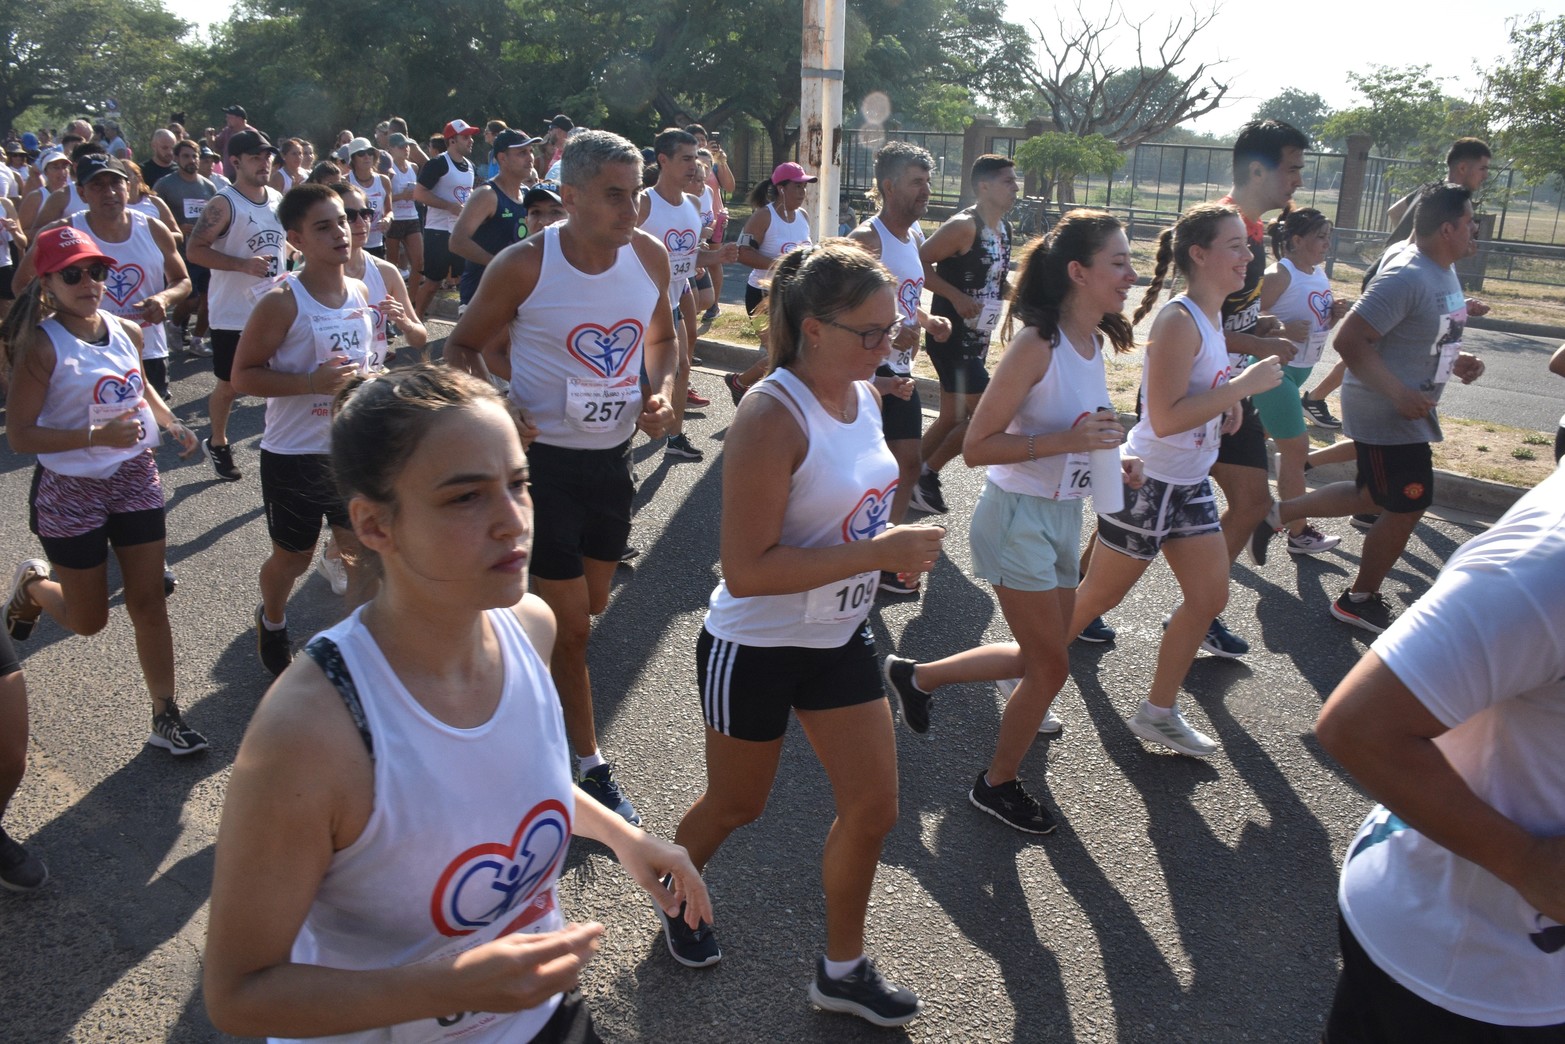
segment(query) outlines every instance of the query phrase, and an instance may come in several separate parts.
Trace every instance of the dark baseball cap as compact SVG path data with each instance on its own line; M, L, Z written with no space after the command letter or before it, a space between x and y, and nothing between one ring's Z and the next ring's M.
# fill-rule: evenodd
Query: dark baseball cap
M242 106L235 104L223 108L222 112L226 115L230 115L247 119L247 112Z
M535 205L546 202L551 202L555 204L562 204L562 200L555 183L547 181L542 181L527 190L522 199L521 203L525 212Z
M545 121L546 127L553 129L561 129L567 131L573 130L575 126L571 118L563 114L558 114L549 120Z
M75 178L77 186L85 186L95 177L106 173L114 175L128 181L129 175L122 161L102 154L93 153L82 157L75 165Z
M534 145L543 142L542 138L528 135L524 132L509 128L495 135L493 143L493 151L497 152Z
M279 151L260 131L247 130L234 134L227 142L227 156L257 154L268 152L275 156L279 155Z

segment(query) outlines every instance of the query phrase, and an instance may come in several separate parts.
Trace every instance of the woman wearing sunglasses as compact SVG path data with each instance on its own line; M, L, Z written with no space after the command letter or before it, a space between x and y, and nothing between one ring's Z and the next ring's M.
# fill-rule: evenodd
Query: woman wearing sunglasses
M165 525L162 487L153 453L161 426L180 444L182 457L197 450L197 437L172 415L155 390L145 384L140 362L142 334L138 326L100 310L110 260L87 233L68 225L42 232L33 248L36 277L27 285L0 330L11 379L6 430L14 452L39 455L31 502L31 525L50 561L30 559L18 565L4 617L12 638L28 639L41 612L75 634L94 635L106 625L108 612L107 553L112 545L122 576L125 604L135 631L138 658L154 706L149 743L181 756L207 748L207 739L184 723L175 701L175 671L164 584Z

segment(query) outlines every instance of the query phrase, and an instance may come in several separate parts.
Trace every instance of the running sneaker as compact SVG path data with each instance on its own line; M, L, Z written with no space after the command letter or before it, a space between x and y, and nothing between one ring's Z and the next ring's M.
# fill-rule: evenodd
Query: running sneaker
M893 1027L905 1025L917 1017L922 1008L922 1002L915 994L884 979L867 956L856 969L840 979L831 979L825 972L824 958L818 958L816 973L809 989L810 998L815 1005L823 1009L856 1015L878 1026Z
M334 595L341 596L346 592L347 579L345 566L336 547L334 537L328 534L316 566L318 572L328 583Z
M185 331L183 327L178 325L171 320L165 320L164 327L167 345L170 349L183 347L185 340Z
M654 901L653 905L662 922L666 943L671 956L679 963L689 968L699 968L711 966L721 960L722 954L715 936L715 929L703 919L694 930L685 922L686 904L682 902L676 915L671 918L662 907ZM672 875L665 875L661 882L666 889L672 890Z
M682 433L667 437L665 448L665 456L674 458L691 460L699 462L704 459L703 452L692 445L686 435Z
M1338 620L1376 634L1383 633L1391 624L1395 618L1380 592L1370 593L1364 601L1354 601L1351 591L1344 591L1330 608L1331 615Z
M234 465L231 445L214 446L208 438L203 440L202 444L206 454L214 470L219 477L227 481L239 481L242 477L242 472Z
M730 393L733 404L737 407L748 388L739 383L737 374L729 373L723 375L723 380Z
M185 723L176 704L170 699L163 713L153 715L151 732L146 744L168 750L174 756L182 756L206 750L209 745L205 737Z
M894 597L917 597L920 592L920 583L916 580L910 582L902 580L897 573L882 570L878 587L878 594Z
M1336 430L1342 427L1341 420L1333 416L1326 401L1322 399L1312 399L1306 392L1301 392L1301 406L1306 417L1312 425L1325 429Z
M258 605L254 615L258 655L263 665L275 677L280 675L291 663L293 656L292 646L286 626L275 631L265 626L263 619L264 606Z
M1117 635L1116 630L1105 622L1100 615L1091 620L1076 638L1091 643L1106 643L1114 641Z
M1126 721L1131 731L1144 740L1166 746L1182 754L1193 757L1208 757L1219 749L1219 744L1190 725L1176 706L1167 718L1155 718L1147 714L1144 706Z
M49 872L44 862L0 828L0 886L15 892L27 892L39 888L48 880Z
M1063 721L1055 713L1052 701L1050 706L1047 710L1044 718L1038 726L1037 733L1041 735L1057 735L1063 730ZM1002 697L1008 702L1019 683L1019 679L1003 679L995 682L995 686Z
M719 304L715 303L702 314L702 319L708 321L716 320L720 313Z
M1022 832L1041 835L1053 832L1058 827L1052 816L1023 786L1020 777L995 786L987 784L985 772L980 772L968 796L973 806Z
M701 408L710 405L710 399L701 395L692 387L687 387L687 393L686 404L688 407Z
M1248 642L1229 631L1218 617L1211 624L1199 648L1209 654L1225 658L1235 658L1247 654L1250 650ZM1171 613L1162 618L1162 626L1165 631L1171 619Z
M188 355L204 358L212 357L212 349L207 341L198 335L192 335L187 340L184 349Z
M600 804L610 809L633 826L641 826L641 818L631 802L624 794L613 774L613 766L607 761L579 775L578 786Z
M944 499L940 476L937 472L927 471L920 475L911 493L910 502L911 506L923 512L941 514L948 512L948 507Z
M177 576L171 568L165 563L163 571L163 583L165 594L165 598L171 597L178 585L178 580Z
M1378 520L1381 515L1377 512L1353 514L1350 519L1350 523L1356 528L1366 531L1370 529Z
M1331 550L1340 544L1341 537L1322 534L1318 529L1307 523L1299 534L1290 534L1287 541L1287 550L1292 555L1312 555L1321 554Z
M34 580L47 578L49 574L48 563L40 559L27 559L18 564L13 575L13 583L5 611L5 625L10 636L18 640L29 639L43 608L27 594L26 585Z
M916 663L912 660L888 654L883 664L882 675L887 687L895 696L903 723L915 734L925 734L929 731L932 694L920 689L915 682Z

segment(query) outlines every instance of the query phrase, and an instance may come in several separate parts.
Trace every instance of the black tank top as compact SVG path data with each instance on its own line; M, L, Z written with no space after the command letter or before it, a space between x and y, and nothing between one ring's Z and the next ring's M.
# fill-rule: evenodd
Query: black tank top
M496 207L493 215L481 222L474 232L472 237L475 244L492 255L497 254L506 247L520 241L526 235L525 212L520 203L506 195L494 180L487 185L494 191L496 198Z
M936 263L935 273L963 292L977 296L984 289L996 262L1002 262L1001 286L995 288L995 301L1003 294L1003 282L1009 267L1012 230L1010 223L1002 218L998 237L985 242L985 227L975 205L959 212L974 221L977 230L972 245L967 251L950 256ZM958 314L953 304L940 294L932 294L931 313L950 320L953 332L948 343L961 346L968 352L976 351L975 346L987 345L987 341ZM934 344L933 339L926 335L926 346Z

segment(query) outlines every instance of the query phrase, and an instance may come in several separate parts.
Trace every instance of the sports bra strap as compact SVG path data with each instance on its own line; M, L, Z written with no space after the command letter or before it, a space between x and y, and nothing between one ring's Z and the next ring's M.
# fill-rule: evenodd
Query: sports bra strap
M372 761L376 758L372 739L358 691L339 648L333 641L323 636L319 636L307 644L304 651L319 666L323 673L339 694L363 741Z

